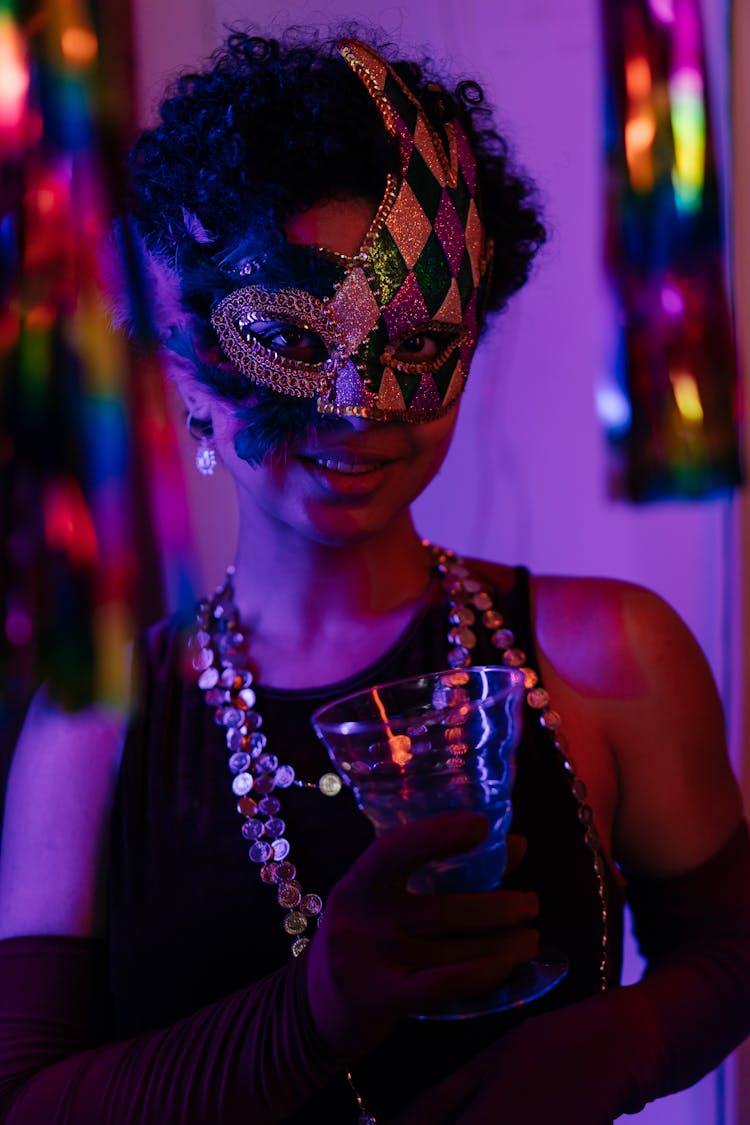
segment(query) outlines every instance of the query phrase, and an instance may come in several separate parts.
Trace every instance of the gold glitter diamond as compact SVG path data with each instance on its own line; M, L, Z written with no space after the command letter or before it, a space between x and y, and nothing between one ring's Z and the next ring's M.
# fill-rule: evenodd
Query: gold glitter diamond
M392 411L403 411L407 409L403 394L396 378L391 368L385 368L377 398L378 409Z
M466 379L466 375L461 363L459 361L451 378L450 382L443 400L444 406L448 406L461 395Z
M355 351L376 325L380 316L380 311L363 271L358 267L348 275L336 294L326 305L330 319L335 323L339 336L348 352Z
M481 277L481 270L480 266L484 234L482 225L473 198L469 205L466 227L466 243L469 254L474 285L478 287Z
M446 127L450 145L450 152L446 152L444 145L424 114L420 112L414 131L414 144L438 182L442 186L448 185L455 186L457 165L457 157L453 133L450 127Z
M460 295L456 281L454 277L451 281L448 293L440 308L435 315L434 319L437 321L444 321L450 324L461 324L463 315Z
M405 182L386 221L386 226L392 235L407 266L411 269L417 261L432 231L432 227L409 185Z

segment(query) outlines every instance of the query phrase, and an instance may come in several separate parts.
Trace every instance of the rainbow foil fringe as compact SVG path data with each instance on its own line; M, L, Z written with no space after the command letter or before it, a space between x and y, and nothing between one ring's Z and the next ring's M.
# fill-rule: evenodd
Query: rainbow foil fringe
M73 709L94 702L122 705L128 693L127 642L139 626L163 612L162 579L173 588L190 584L188 518L176 444L154 358L134 356L112 328L99 277L100 249L120 203L117 197L130 122L124 118L133 99L125 45L129 40L128 7L60 0L24 7L22 24L16 6L0 1L0 263L0 464L2 544L0 583L2 622L2 723L43 679L60 703ZM142 277L134 265L127 278L135 303L148 307Z
M741 405L723 234L722 209L712 138L702 26L699 0L601 0L606 52L606 264L616 308L618 339L607 380L598 391L599 412L607 434L609 453L609 488L612 495L639 501L701 498L724 494L742 482L739 442Z

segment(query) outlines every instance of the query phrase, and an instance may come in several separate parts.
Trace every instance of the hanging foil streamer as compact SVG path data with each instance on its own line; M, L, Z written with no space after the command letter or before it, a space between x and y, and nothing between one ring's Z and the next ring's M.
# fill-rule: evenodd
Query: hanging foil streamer
M101 241L113 221L130 123L126 116L133 101L128 61L128 6L65 0L13 5L0 0L0 483L1 724L12 729L16 712L40 681L68 708L93 702L122 703L128 690L125 646L136 625L161 613L161 562L152 530L164 510L170 565L184 570L185 495L168 466L177 464L176 448L151 360L134 361L112 328L98 278ZM147 306L135 258L131 255L127 278L136 303Z
M723 250L721 204L712 141L699 0L601 0L606 48L607 265L618 311L620 339L610 385L600 387L597 404L610 441L610 493L640 501L668 498L699 498L723 493L740 483L738 378Z

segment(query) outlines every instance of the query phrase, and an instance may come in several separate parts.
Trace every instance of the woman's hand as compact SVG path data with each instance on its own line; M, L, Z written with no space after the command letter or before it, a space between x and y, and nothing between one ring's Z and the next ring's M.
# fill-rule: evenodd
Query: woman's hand
M440 1005L502 983L517 966L537 954L539 938L532 925L538 913L538 898L533 893L504 891L435 895L413 894L405 888L410 873L424 863L470 850L485 838L489 826L481 814L459 812L432 817L393 829L372 843L331 892L322 922L308 950L308 990L312 1014L319 1032L337 1054L351 1059L380 1043L397 1020L408 1014ZM516 860L523 843L511 837L511 854Z

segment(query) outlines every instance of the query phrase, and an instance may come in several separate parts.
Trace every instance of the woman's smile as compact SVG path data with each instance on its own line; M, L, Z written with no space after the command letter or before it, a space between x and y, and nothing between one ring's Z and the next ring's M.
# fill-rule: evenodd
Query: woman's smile
M345 446L316 450L309 450L298 454L298 459L313 478L329 492L349 496L363 496L369 494L385 480L389 468L403 459L400 455L376 450L360 449Z

